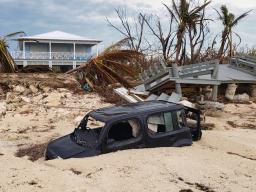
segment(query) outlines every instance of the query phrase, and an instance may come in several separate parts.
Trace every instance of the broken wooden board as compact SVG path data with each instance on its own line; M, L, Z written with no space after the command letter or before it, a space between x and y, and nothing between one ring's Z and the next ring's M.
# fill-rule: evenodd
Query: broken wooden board
M141 101L143 101L143 99L136 95L129 92L129 90L123 87L118 88L114 89L113 89L116 94L117 94L128 102L131 103L135 103Z

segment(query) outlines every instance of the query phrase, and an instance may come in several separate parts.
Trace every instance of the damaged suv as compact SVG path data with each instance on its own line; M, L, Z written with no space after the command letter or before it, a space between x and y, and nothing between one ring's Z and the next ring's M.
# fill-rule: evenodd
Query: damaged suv
M176 147L192 145L192 142L200 139L202 134L200 126L200 112L196 109L185 107L180 104L173 103L162 101L146 101L131 104L109 107L96 110L89 113L85 116L77 128L70 134L52 141L48 145L45 154L45 159L48 160L59 158L65 159L70 158L77 158L88 157L124 149L139 148L166 147L171 146Z

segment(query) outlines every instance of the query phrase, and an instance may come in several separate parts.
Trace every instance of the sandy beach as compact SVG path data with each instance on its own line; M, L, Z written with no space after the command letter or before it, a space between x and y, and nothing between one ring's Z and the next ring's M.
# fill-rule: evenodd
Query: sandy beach
M213 130L205 130L201 140L188 147L178 148L165 148L143 149L120 151L89 158L45 161L42 157L35 152L33 162L29 156L16 157L18 150L38 145L40 151L50 140L72 132L83 116L91 110L111 105L105 102L95 93L83 94L76 94L69 90L61 88L44 91L43 90L27 95L10 90L2 95L0 102L6 102L6 112L0 119L0 191L6 192L15 191L85 191L180 191L255 191L256 185L256 104L252 102L248 104L226 104L225 109L215 117L206 115L206 122L215 124ZM6 99L7 95L13 95L11 100Z

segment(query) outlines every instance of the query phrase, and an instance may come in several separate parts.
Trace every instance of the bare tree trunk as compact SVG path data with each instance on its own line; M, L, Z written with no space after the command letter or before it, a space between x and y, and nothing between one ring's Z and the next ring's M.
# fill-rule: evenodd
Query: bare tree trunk
M232 36L232 32L230 32L230 48L229 57L232 58L233 56L233 43Z
M172 73L173 77L178 78L179 78L178 67L179 63L180 65L179 58L182 47L182 40L184 36L185 27L179 27L179 30L177 36L176 54L175 64L172 64ZM182 94L181 85L179 83L175 83L176 93L180 94L180 95Z

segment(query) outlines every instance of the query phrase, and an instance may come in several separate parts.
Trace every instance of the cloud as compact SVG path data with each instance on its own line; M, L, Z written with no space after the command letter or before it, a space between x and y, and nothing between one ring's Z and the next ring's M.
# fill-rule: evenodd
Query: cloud
M105 42L100 46L106 46L113 42L117 41L121 37L119 33L107 25L106 17L110 18L113 22L117 22L114 10L116 8L125 7L128 15L135 15L135 13L140 12L157 14L166 19L167 12L164 9L162 3L170 4L172 0L164 0L160 1L156 0L104 0L74 0L72 1L62 0L0 0L1 7L0 18L1 27L0 32L1 35L7 34L13 32L22 30L31 35L56 30L60 30L88 37L101 39ZM256 25L254 25L256 18L256 13L252 12L235 30L243 37L245 44L253 45L256 44L254 34L256 30ZM256 0L213 0L211 6L213 8L217 8L222 4L226 4L231 10L237 14L239 14L249 9L256 9ZM221 31L221 25L217 25L213 27L213 33L217 33L217 31ZM214 11L210 11L209 14L217 19L217 17Z

